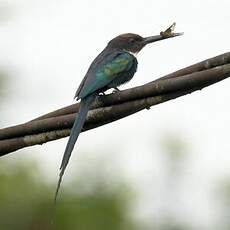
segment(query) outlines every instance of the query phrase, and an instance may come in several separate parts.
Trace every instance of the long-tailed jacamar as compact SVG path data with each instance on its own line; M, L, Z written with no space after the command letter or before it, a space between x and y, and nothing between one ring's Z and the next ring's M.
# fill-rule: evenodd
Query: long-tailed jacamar
M150 43L181 35L181 33L173 33L175 22L173 25L159 35L147 37L144 38L136 34L128 33L120 35L112 39L105 48L95 59L90 66L78 89L77 90L74 98L81 101L79 111L76 116L63 157L60 169L60 174L55 196L55 202L59 190L61 181L65 170L70 158L72 151L83 126L89 109L90 105L98 94L112 88L118 89L117 87L131 80L137 69L138 62L135 56L143 47Z

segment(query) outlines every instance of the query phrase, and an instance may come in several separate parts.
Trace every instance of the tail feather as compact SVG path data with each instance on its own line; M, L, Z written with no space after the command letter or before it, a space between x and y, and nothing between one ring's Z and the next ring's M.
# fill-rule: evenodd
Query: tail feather
M63 176L68 163L75 144L81 131L85 121L89 108L95 97L94 95L91 95L87 97L82 99L81 100L79 111L77 115L76 116L70 135L63 157L60 169L59 179L58 181L56 190L55 195L55 202L56 204L57 197L60 187L62 179Z

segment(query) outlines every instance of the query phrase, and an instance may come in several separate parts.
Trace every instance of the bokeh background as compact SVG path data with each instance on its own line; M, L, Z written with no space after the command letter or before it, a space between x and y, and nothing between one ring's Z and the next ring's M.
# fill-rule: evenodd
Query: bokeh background
M181 98L159 105L116 122L85 133L81 135L65 175L56 211L53 210L52 202L58 175L58 170L67 138L50 143L21 150L1 158L0 163L0 229L109 229L113 230L132 229L188 230L203 229L230 229L230 172L229 117L230 83L228 79L203 90ZM176 31L185 33L184 36L156 43L146 48L138 54L139 68L132 82L122 88L140 85L181 68L228 51L230 37L229 28L230 16L229 12L230 4L229 0L182 1L176 0L147 1L126 0L109 1L101 0L96 1L52 0L0 0L0 93L1 127L18 124L72 103L74 94L90 63L112 37L125 32L131 32L146 36L157 34L176 21L177 25Z

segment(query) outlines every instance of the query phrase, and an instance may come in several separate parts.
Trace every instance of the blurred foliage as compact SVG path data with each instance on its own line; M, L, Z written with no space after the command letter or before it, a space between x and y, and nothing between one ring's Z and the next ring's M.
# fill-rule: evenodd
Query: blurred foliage
M184 170L186 166L187 162L187 156L190 152L190 150L188 147L186 140L181 136L175 135L174 131L173 133L168 131L168 133L164 134L160 140L160 142L161 156L165 166L164 169L168 174L167 179L171 179L173 181L177 181L180 177L180 176L184 174Z
M183 159L186 155L188 152L188 147L186 142L182 137L178 136L173 133L166 133L161 140L161 143L160 143L162 151L167 155L171 162L172 161L178 161L183 160Z
M188 230L191 229L187 226L183 226L182 224L177 224L170 221L170 222L165 221L160 227L160 230Z
M219 209L219 216L221 224L221 229L224 230L229 230L230 228L230 177L228 176L224 178L222 177L215 183L216 187L215 194L216 204Z
M92 229L97 230L107 229L114 230L137 229L134 224L127 215L129 203L126 188L123 192L123 184L120 189L110 190L97 185L92 189L90 193L73 193L70 187L65 186L65 193L60 196L55 210L53 200L54 187L44 183L38 169L33 163L27 162L30 166L10 164L2 161L0 165L0 202L1 206L0 213L0 229L6 230L35 229L33 230L42 229L85 229L83 230ZM86 178L82 178L87 185L88 182Z

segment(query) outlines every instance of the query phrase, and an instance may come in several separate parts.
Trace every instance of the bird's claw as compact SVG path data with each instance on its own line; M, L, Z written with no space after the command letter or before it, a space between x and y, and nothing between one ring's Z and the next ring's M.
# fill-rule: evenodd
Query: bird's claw
M101 92L97 95L101 96L105 96L106 94L103 92Z

